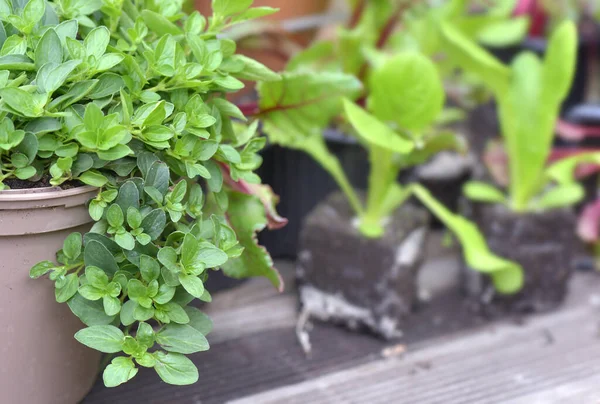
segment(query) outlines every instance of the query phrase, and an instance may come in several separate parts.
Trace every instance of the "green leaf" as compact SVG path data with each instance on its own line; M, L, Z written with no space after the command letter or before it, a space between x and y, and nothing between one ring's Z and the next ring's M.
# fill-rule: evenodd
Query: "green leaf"
M160 37L170 34L175 36L183 34L182 30L162 15L154 12L150 10L142 10L141 15L147 27Z
M209 350L209 344L204 335L194 328L188 325L172 324L168 324L159 331L156 335L156 342L161 345L161 347L167 351L184 354L191 354Z
M127 300L122 306L120 313L120 320L123 325L128 326L132 324L136 321L134 317L134 311L138 305L135 301L131 300Z
M66 276L66 283L59 288L55 288L55 297L57 302L61 303L65 303L74 296L77 292L79 285L79 277L75 274L70 274Z
M174 296L176 289L176 288L165 283L160 285L157 295L153 298L154 301L159 304L166 304L172 300Z
M32 94L19 88L4 88L0 90L0 96L3 102L10 106L13 110L26 117L39 117L43 112L46 100L44 95L40 94Z
M75 338L81 343L91 348L104 353L114 353L121 352L124 339L124 334L119 328L109 325L98 325L86 328L79 331L75 334Z
M166 224L166 215L164 211L160 209L155 209L146 215L142 221L142 226L141 226L144 230L144 232L150 236L152 240L156 240L161 235L165 228Z
M493 203L505 203L506 199L505 195L499 190L491 185L481 182L472 181L466 184L463 189L464 194L470 199L474 201L480 202Z
M142 277L146 282L149 282L156 279L160 276L160 266L157 261L153 258L146 255L141 255L140 260L140 269Z
M516 263L499 257L491 252L483 236L475 224L451 212L434 198L428 190L416 184L412 186L415 196L452 231L460 241L466 261L469 267L482 273L490 275L497 291L502 294L515 294L524 286L524 275L522 267Z
M560 185L554 187L542 195L536 203L539 208L543 210L548 210L562 208L572 206L582 201L585 196L585 189L580 183L573 183L572 184Z
M199 377L198 371L194 363L182 354L159 352L154 353L157 362L154 368L161 379L167 383L174 385L188 385L196 383Z
M116 204L112 204L109 208L107 212L107 217L106 217L109 224L113 227L119 227L123 225L124 221L124 217L123 212L120 206Z
M135 247L135 239L130 233L126 232L121 232L123 233L119 233L115 234L115 242L121 247L125 250L130 251L134 249Z
M446 22L441 22L440 28L451 58L455 62L461 66L462 68L479 76L486 84L490 88L494 91L496 95L502 95L506 90L510 81L510 70L491 54L472 41L451 24Z
M233 60L239 61L243 63L244 67L242 71L237 73L232 74L239 79L257 82L266 81L277 81L281 80L281 76L270 69L261 63L243 55L235 55Z
M85 184L88 185L100 188L107 184L108 180L105 176L95 171L87 171L79 176L78 179Z
M103 306L105 311L107 315L111 316L115 316L116 315L120 312L121 308L121 303L119 299L115 297L109 296L104 296L103 299Z
M59 37L54 29L48 29L41 38L35 50L35 65L38 70L44 65L49 62L59 64L63 63L63 47Z
M82 246L82 237L81 233L71 233L65 240L63 244L63 252L68 259L73 260L77 258L81 254Z
M37 264L30 269L30 278L35 279L39 278L44 275L53 270L56 266L53 262L48 261L44 261Z
M84 254L85 266L94 266L102 269L109 274L112 275L117 272L119 268L114 256L103 244L95 240L91 240L85 245Z
M333 117L339 114L343 107L342 101L343 97L355 97L361 89L361 83L353 76L335 73L304 73L285 73L280 81L263 82L258 85L260 100L261 117L267 134L271 142L287 147L303 149L308 138L314 137L320 139L324 130L330 123Z
M577 60L578 35L577 28L573 22L566 20L555 31L552 35L549 41L544 62L543 71L543 97L548 97L556 103L561 103L567 96L572 84L574 78ZM541 99L546 102L546 98Z
M254 0L212 0L212 8L215 15L224 16L229 16L241 13L247 10L252 4Z
M116 387L132 379L138 372L138 370L133 362L131 358L123 357L115 357L103 372L103 377L104 385L109 388Z
M98 61L105 53L110 40L110 32L107 27L101 26L96 28L89 32L84 41L84 45L86 52L88 56L93 55Z
M114 320L114 316L107 316L103 308L102 302L98 301L91 301L84 298L77 293L72 299L67 302L68 305L72 312L85 324L89 326L110 324Z
M368 100L368 109L383 122L395 122L401 130L421 131L431 126L442 110L444 105L445 97L442 81L436 66L429 58L416 52L401 52L373 71L370 81L371 91Z
M105 71L110 69L116 66L122 62L125 56L113 53L103 55L101 58L100 58L96 67L96 71Z
M271 281L276 288L283 291L283 282L277 270L274 268L272 259L264 247L259 246L256 237L256 232L263 230L267 225L267 219L265 215L265 210L260 200L252 196L233 192L230 196L230 201L228 213L230 220L231 227L235 230L240 243L245 249L240 257L228 260L222 267L223 272L228 276L238 279L253 277L265 277Z
M530 25L529 18L525 17L517 17L499 21L486 26L480 31L478 33L478 42L484 45L494 47L505 47L518 44L525 38Z
M185 307L185 312L187 313L190 320L188 325L194 328L204 335L208 335L212 331L213 325L212 321L207 315L203 313L197 308L188 306L189 307Z
M170 302L160 307L168 316L171 321L180 324L187 324L190 320L185 310L181 306L180 304L174 302Z
M370 144L378 146L397 153L406 154L413 150L413 142L407 140L393 131L385 124L349 100L345 100L344 103L346 114L350 122L356 131L359 137Z
M182 285L187 292L196 298L200 298L204 292L204 286L202 280L196 276L192 275L179 274L179 280Z
M146 186L155 188L164 195L167 191L169 186L169 179L170 175L168 167L165 163L156 161L150 168L145 179L146 181Z
M41 20L45 13L46 7L46 0L29 0L29 1L24 8L22 16L26 23L32 28ZM30 33L29 29L26 33Z

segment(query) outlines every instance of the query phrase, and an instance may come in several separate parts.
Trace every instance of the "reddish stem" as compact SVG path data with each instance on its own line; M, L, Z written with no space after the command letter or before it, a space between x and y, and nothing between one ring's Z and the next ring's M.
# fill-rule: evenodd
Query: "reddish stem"
M348 24L348 29L352 29L356 27L359 23L366 7L367 1L365 0L359 0L359 2L355 8L354 9L350 20Z
M250 103L246 103L238 105L237 105L241 112L246 116L252 116L256 115L261 111L257 102L248 102Z

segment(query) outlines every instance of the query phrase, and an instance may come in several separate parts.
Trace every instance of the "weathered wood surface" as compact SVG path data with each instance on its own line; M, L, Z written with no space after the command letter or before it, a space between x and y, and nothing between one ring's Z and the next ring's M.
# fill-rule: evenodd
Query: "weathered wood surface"
M232 402L239 403L420 403L511 403L516 404L547 403L600 404L600 275L582 272L574 279L569 299L563 308L551 314L529 318L519 323L508 321L491 324L463 315L448 320L443 314L454 311L464 311L455 291L422 308L410 323L405 338L398 342L406 345L406 354L388 357L387 352L401 352L401 348L369 336L349 333L334 326L315 325L312 335L314 352L307 359L296 342L294 330L297 310L290 264L281 263L288 285L288 292L279 294L264 280L251 281L235 290L220 294L206 310L215 323L215 330L209 337L212 346L210 351L191 356L200 369L200 382L194 386L174 387L163 384L152 370L142 369L133 381L116 389L104 389L100 380L83 404L103 403L198 404ZM439 257L428 266L433 272L456 273L456 259ZM439 282L431 288L444 289L444 282Z

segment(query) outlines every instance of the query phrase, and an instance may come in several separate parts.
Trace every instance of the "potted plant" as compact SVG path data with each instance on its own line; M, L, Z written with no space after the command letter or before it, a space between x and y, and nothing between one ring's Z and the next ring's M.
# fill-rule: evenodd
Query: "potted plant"
M266 276L278 287L283 287L267 252L256 244L255 232L267 227L278 227L285 223L268 204L274 199L253 172L261 162L257 154L266 141L256 136L257 124L247 125L243 114L223 97L244 87L240 80L280 80L279 76L257 62L235 53L235 43L219 35L223 29L255 15L250 1L213 1L214 15L209 24L199 13L181 13L181 1L157 2L152 0L111 2L80 0L0 1L0 188L0 249L3 259L2 319L7 331L2 337L7 367L1 382L4 397L11 402L77 403L92 385L99 363L99 353L125 353L112 359L102 376L107 387L116 386L134 377L140 366L154 368L165 383L190 384L198 379L198 371L185 354L209 349L204 335L210 330L210 320L189 303L196 299L211 301L204 284L210 273L221 267L231 277Z
M479 42L494 44L519 42L527 30L527 18L511 19L511 7L489 6L474 16L467 2L455 0L435 7L427 2L400 2L389 0L373 2L361 0L347 2L351 11L347 20L335 30L292 58L285 71L300 71L309 65L314 69L341 71L365 79L377 52L392 54L399 51L417 49L433 59L443 78L448 100L447 107L439 120L447 130L459 132L463 111L488 98L483 93L481 85L471 77L456 74L448 60L437 27L441 21L449 22ZM280 209L285 216L290 218L290 225L280 232L263 234L262 239L271 252L279 256L296 258L302 219L328 194L335 189L335 184L313 160L297 150L282 148L275 140L265 153L265 163L261 169L261 176L282 197ZM461 186L470 175L472 159L462 147L460 153L452 152L439 153L434 159L403 175L415 177L449 207L457 208ZM339 160L351 184L358 189L365 189L367 185L368 156L355 139L332 127L325 130L324 134L329 149ZM243 104L241 108L251 114L258 111L255 104Z
M423 163L439 151L455 146L455 136L438 130L435 125L444 105L444 93L440 74L432 60L413 50L388 55L381 53L374 55L376 62L362 78L338 72L327 72L307 67L282 74L282 81L259 84L260 110L256 115L264 122L264 129L272 142L305 152L318 162L336 181L343 193L336 193L318 205L303 223L297 272L304 318L310 317L343 323L351 327L364 326L383 337L390 338L399 336L403 318L409 314L415 301L415 282L428 230L429 213L408 201L414 195L455 233L462 243L467 261L477 270L490 274L501 292L509 294L518 290L522 280L520 266L491 254L474 224L444 208L424 187L416 183L401 185L396 181L400 172ZM328 149L322 134L325 128L336 123L341 130L355 137L366 150L370 158L369 185L364 196L353 188L336 158Z
M471 276L468 286L469 292L477 297L478 302L494 310L519 312L540 311L555 307L564 299L572 269L572 260L575 254L577 240L575 236L576 215L571 207L585 196L583 188L575 179L575 170L579 163L597 161L598 155L594 153L579 154L546 166L551 153L555 126L558 120L561 105L570 88L575 68L577 34L573 22L564 22L551 37L546 58L542 61L532 52L524 52L517 57L511 66L504 65L486 51L447 24L441 26L447 45L453 49L452 53L459 66L480 76L493 92L499 109L500 124L508 161L508 180L507 193L484 181L468 183L465 188L466 197L476 202L471 214L484 233L492 251L521 264L525 274L524 288L514 296L498 296L484 278Z

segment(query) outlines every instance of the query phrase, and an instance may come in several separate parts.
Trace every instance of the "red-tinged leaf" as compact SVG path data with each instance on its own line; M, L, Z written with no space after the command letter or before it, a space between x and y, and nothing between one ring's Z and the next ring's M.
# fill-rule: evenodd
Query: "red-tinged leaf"
M588 137L600 137L600 126L591 126L572 124L563 120L559 120L557 124L556 130L559 137L566 140L576 141L580 141Z
M597 201L586 206L580 216L577 228L577 233L582 240L586 242L597 242L599 238L600 218L600 200Z
M227 276L238 279L253 277L267 277L279 291L283 291L284 286L282 278L274 266L273 261L266 249L258 244L257 233L265 229L268 223L263 206L259 199L254 196L234 191L230 193L228 215L229 223L236 233L238 239L244 250L240 257L231 259L223 265L222 269Z
M252 195L258 198L264 206L265 213L268 221L267 225L269 230L275 230L283 228L288 224L288 220L280 216L276 210L276 206L279 202L279 197L275 194L270 186L259 184L251 184L242 180L236 182L231 178L229 166L221 163L221 170L223 174L224 182L230 186L235 191L248 195Z

